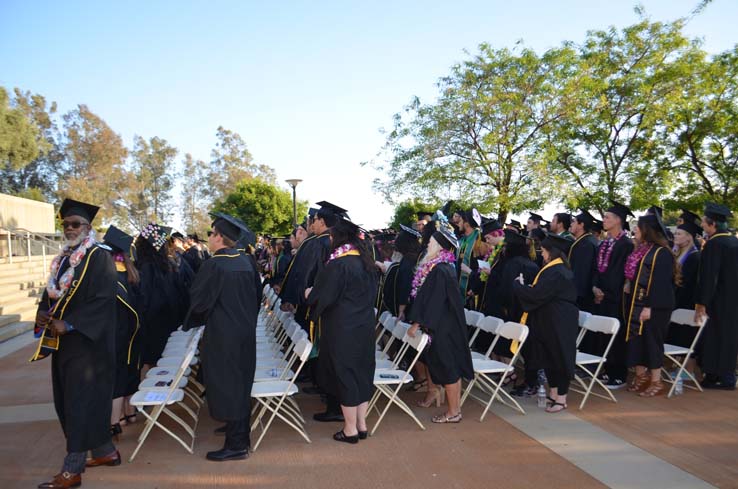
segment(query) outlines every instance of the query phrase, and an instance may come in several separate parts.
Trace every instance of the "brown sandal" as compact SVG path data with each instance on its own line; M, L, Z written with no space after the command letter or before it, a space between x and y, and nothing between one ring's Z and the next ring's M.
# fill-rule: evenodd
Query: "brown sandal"
M451 423L459 423L462 419L462 414L459 412L458 414L451 416L447 416L445 413L437 415L432 418L432 422L440 424Z
M666 387L660 379L659 381L651 382L650 386L645 390L638 395L641 397L653 397L661 395L666 392Z
M632 392L639 393L644 391L648 388L650 381L650 376L647 374L643 374L641 375L635 375L628 386L627 391Z

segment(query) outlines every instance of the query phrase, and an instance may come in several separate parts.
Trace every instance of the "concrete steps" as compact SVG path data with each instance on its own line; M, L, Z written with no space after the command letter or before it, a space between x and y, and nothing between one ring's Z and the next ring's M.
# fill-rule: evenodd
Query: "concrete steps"
M0 343L10 339L14 338L27 332L32 330L34 326L34 321L17 321L10 324L4 326L0 328Z
M38 302L42 294L52 256L47 258L45 267L42 257L35 257L29 261L20 259L12 263L0 263L0 342L13 338L26 332L33 328Z

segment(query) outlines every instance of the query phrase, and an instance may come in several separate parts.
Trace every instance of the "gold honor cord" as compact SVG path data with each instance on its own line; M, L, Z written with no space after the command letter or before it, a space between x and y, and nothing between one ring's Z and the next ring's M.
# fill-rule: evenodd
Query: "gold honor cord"
M287 269L285 276L282 281L280 285L280 291L283 290L284 286L286 283L290 272L299 254L299 252L303 245L309 241L318 237L326 235L328 233L324 233L320 235L314 235L307 238L298 246L297 250Z
M554 266L559 265L564 263L561 258L557 258L550 262L543 267L537 274L533 281L532 286L536 285L540 277L545 270ZM517 340L513 340L510 347L510 351L514 354L518 351L519 343ZM520 324L526 325L528 317L528 312L524 312L521 317Z
M132 346L134 340L139 330L140 322L139 317L137 313L134 308L123 299L120 295L116 295L117 299L129 309L134 315L136 319L136 327L129 343L127 362L130 366L130 361Z
M632 293L631 303L628 316L626 320L626 343L629 339L630 329L630 323L634 311L634 307L642 269L647 257L651 250L649 250L640 261L638 273L636 279L631 288L631 295ZM659 247L656 251L652 260L646 292L646 297L649 295L656 261L658 254L664 247ZM642 335L643 323L644 322L639 320L639 335Z

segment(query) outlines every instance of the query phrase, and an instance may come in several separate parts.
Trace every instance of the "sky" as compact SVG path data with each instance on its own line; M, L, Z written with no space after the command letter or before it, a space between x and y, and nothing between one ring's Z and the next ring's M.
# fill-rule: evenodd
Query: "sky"
M431 103L437 94L436 81L485 42L496 48L511 47L520 40L540 53L567 40L582 42L587 31L626 26L639 20L633 9L636 2L618 0L440 1L377 1L373 2L305 1L154 1L101 2L0 0L0 86L29 90L57 103L62 114L83 103L107 122L130 148L134 135L164 138L180 151L208 161L220 125L242 135L256 161L275 168L280 185L288 189L285 179L298 178L297 197L313 202L326 200L347 208L353 220L369 228L382 227L391 219L392 208L371 186L378 173L360 162L376 159L385 140L379 130L392 127L392 119L414 96ZM708 53L725 51L737 43L734 26L738 16L738 1L715 0L686 27L687 36L701 38ZM689 14L700 0L640 0L651 20L669 21Z

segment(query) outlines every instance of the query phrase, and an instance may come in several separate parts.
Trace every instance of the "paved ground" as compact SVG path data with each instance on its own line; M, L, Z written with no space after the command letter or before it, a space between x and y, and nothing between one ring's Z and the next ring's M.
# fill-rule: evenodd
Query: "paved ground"
M589 488L608 487L691 488L708 487L738 488L738 394L734 392L688 393L677 399L641 399L620 390L618 405L594 398L582 413L573 408L560 415L547 415L527 402L528 416L517 415L504 406L496 406L483 423L479 423L480 407L472 402L464 406L464 422L448 426L426 423L437 408L415 409L428 428L424 433L399 410L393 409L374 437L355 446L335 443L330 437L341 425L309 422L308 431L314 443L308 444L285 426L277 423L248 461L217 464L204 460L205 451L221 447L222 439L211 434L217 424L203 411L193 456L160 431L154 432L134 463L89 470L84 476L84 487L129 488L265 487L378 488L392 487L413 488ZM64 439L53 413L48 360L28 365L31 347L27 346L0 359L0 488L33 487L58 471L64 451ZM127 428L117 444L126 459L131 452L142 422ZM299 402L306 415L321 408L316 396L300 396ZM406 394L408 402L421 395Z

